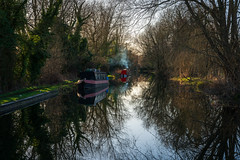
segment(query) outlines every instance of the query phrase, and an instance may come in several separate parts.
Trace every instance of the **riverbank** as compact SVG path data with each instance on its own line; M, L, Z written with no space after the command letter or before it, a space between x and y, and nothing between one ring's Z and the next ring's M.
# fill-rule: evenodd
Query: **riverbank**
M41 102L50 98L54 97L58 95L58 90L52 90L54 91L50 91L43 93L35 95L25 98L19 100L13 101L0 105L0 116L7 114L8 114L17 110L19 110L27 107L32 106Z
M189 77L183 78L176 77L172 78L169 80L179 82L180 85L186 85L193 86L195 89L195 91L200 92L201 92L204 87L204 86L208 85L212 85L213 83L213 82L209 80L203 79L196 77Z
M36 86L29 87L14 91L10 92L0 95L0 107L5 104L7 103L14 102L30 97L38 95L45 93L53 92L54 91L58 91L60 89L68 87L75 84L75 82L73 81L67 81L67 80L62 83L54 85L50 85Z
M170 80L177 82L179 82L180 85L188 86L192 86L196 92L202 92L208 95L213 95L224 101L224 103L228 103L231 102L231 104L240 104L240 91L237 90L232 88L231 86L223 82L219 81L215 81L203 79L195 77L189 77L185 78L171 78Z

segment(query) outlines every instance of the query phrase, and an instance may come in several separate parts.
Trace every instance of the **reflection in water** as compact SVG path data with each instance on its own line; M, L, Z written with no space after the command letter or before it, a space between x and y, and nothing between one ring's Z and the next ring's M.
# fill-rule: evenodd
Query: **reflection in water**
M149 86L142 95L142 106L136 109L139 115L144 121L147 128L151 126L155 128L158 132L158 135L165 145L174 150L178 158L185 159L236 159L240 158L239 138L240 112L239 106L230 106L219 102L218 107L214 109L211 105L211 101L207 95L206 97L203 93L195 92L190 86L180 86L176 84L170 84L165 88L160 89L162 86L166 86L164 82L156 78L149 83Z
M41 115L43 111L38 104L32 107L21 111L15 112L15 114L8 115L1 117L0 121L1 127L1 131L0 139L1 147L0 151L1 155L1 159L53 159L53 157L50 146L51 142L49 134L45 125L47 121L45 117Z
M109 87L107 86L94 87L86 89L82 88L84 87L78 86L78 92L77 94L79 98L79 103L81 104L88 105L92 105L94 106L99 102L105 98L106 98L108 90Z
M195 92L190 86L183 86L173 83L167 83L164 79L157 77L153 77L147 80L139 78L124 84L116 82L112 82L107 95L103 92L105 96L100 102L87 105L79 104L79 98L76 94L77 88L64 90L58 97L53 98L34 106L0 117L0 155L1 159L239 159L239 125L240 109L236 106L224 103L210 95L207 96L199 92ZM89 94L80 94L83 97Z

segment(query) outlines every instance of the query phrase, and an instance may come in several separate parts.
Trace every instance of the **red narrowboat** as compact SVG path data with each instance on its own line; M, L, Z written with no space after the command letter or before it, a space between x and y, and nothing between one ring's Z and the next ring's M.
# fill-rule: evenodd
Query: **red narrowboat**
M127 70L128 69L125 69L121 71L121 80L122 82L126 82L127 80L128 75Z

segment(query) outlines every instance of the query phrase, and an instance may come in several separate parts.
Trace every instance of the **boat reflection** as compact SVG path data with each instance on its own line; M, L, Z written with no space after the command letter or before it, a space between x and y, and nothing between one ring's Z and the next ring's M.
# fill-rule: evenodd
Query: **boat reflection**
M78 91L77 95L79 98L79 102L80 104L96 106L97 103L101 101L108 96L107 95L107 94L109 86L104 85L102 86L95 87L89 88L85 88L79 85L78 87Z

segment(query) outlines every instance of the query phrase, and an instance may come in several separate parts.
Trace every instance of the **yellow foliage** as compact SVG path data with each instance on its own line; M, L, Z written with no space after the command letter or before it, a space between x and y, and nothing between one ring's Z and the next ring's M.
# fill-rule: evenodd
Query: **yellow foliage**
M35 44L39 42L41 38L39 38L41 37L37 35L33 35L32 38L32 39Z

